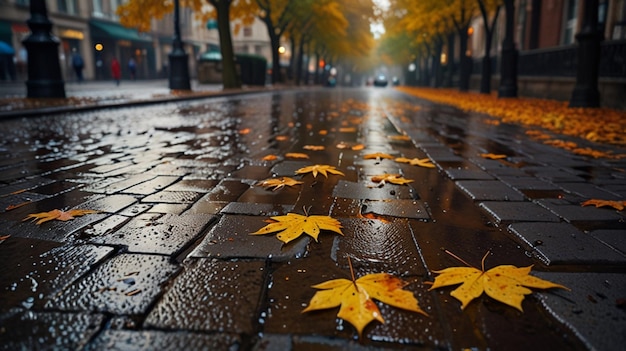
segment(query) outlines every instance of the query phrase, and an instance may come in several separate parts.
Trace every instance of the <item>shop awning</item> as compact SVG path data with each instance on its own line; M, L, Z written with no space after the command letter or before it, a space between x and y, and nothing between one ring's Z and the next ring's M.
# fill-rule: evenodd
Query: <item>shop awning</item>
M8 43L12 43L12 33L11 26L10 22L0 21L0 41L4 41Z
M93 20L89 21L91 29L91 33L93 37L109 37L114 39L123 40L133 41L138 42L152 42L151 36L141 35L136 30L124 27L120 24L109 22L104 22Z

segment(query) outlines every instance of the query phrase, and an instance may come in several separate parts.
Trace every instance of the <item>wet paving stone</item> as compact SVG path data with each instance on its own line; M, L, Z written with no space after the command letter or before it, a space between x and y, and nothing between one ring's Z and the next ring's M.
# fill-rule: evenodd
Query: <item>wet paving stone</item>
M547 210L536 204L528 202L513 202L491 201L487 201L479 203L479 207L488 213L493 218L496 223L505 225L514 222L559 222L559 217Z
M305 234L289 243L285 244L276 238L276 234L256 235L251 234L268 224L264 221L267 217L260 217L236 215L224 215L216 225L212 227L210 231L201 242L191 253L188 257L205 257L225 259L248 258L264 259L268 258L274 261L283 261L291 258L303 256L309 242L309 236ZM319 235L327 235L323 233Z
M272 176L283 176L294 177L296 173L295 172L300 169L306 167L313 165L313 163L306 161L296 161L286 160L279 163L272 167L270 171Z
M408 221L396 220L392 222L364 219L342 219L342 231L345 235L335 237L331 257L342 266L348 266L347 257L351 258L353 266L362 270L366 270L375 268L380 271L402 276L424 276L426 272L423 266L418 249L408 227Z
M430 216L422 201L416 200L401 200L373 201L365 200L361 208L361 213L365 214L370 213L386 216L390 216L402 218L408 218L425 220L429 220Z
M208 201L217 202L227 202L236 201L250 186L238 179L224 179L217 184L211 191L200 199L197 203Z
M255 216L268 216L266 217L285 215L293 209L293 205L284 205L265 203L234 202L233 202L231 202L225 207L221 210L221 213L230 214L239 214Z
M140 174L134 175L124 178L120 177L114 177L106 179L101 183L95 183L85 189L90 191L109 194L114 194L137 185L151 180L155 178L155 175L144 173ZM109 183L110 179L119 180Z
M36 193L26 191L13 194L10 194L0 197L0 212L6 212L18 207L32 202L36 202L44 199L50 197L49 195L44 195Z
M189 207L189 205L187 204L169 204L165 203L167 204L158 204L151 207L148 211L148 212L153 213L172 214L179 215L186 211Z
M145 313L154 300L161 292L161 286L180 268L176 265L171 263L168 257L162 256L135 254L122 254L108 260L74 284L68 287L54 297L46 300L45 308L66 311L91 311L106 312L116 314L136 314Z
M172 255L178 252L202 234L204 229L213 219L213 215L194 214L172 215L174 214L154 215L149 214L132 219L128 224L109 234L91 238L91 242L110 245L119 245L124 246L131 252Z
M626 218L620 213L610 208L597 208L593 206L586 206L584 207L579 204L574 204L562 199L540 199L537 203L559 216L569 223L588 230L597 229L622 229L626 231Z
M96 333L105 320L104 315L80 313L38 312L28 311L14 313L9 316L0 316L0 350L73 350L82 349Z
M378 188L369 188L363 183L358 183L341 180L339 180L333 191L332 195L336 197L369 200L384 200L407 199L417 199L419 198L412 188L405 186L401 186L386 184L382 187Z
M624 240L624 230L605 230L595 230L590 232L590 235L604 243L609 246L617 250L626 256L626 240Z
M43 299L56 293L73 282L91 269L106 257L112 253L112 248L98 247L92 245L64 246L48 241L10 237L0 245L0 300L0 311L5 312L10 308L16 307L29 308L36 306L40 307Z
M221 201L213 201L209 200L207 195L199 200L194 204L186 211L183 213L194 214L216 214L220 213L223 208L229 204L229 202Z
M582 338L586 348L598 350L620 349L619 345L626 345L626 315L624 311L624 296L626 296L626 280L623 274L597 273L574 273L538 272L536 276L567 286L571 291L557 290L541 293L541 302L551 314L555 315L558 320L565 321L566 325Z
M251 335L256 333L258 328L259 308L260 295L262 291L266 274L264 261L222 261L206 259L191 260L185 264L183 272L177 277L152 309L146 318L145 325L150 328L198 331L245 334Z
M189 204L193 203L203 195L197 192L187 191L162 191L148 196L147 196L140 201L147 203L159 203L182 204Z
M252 186L241 195L236 201L240 202L265 203L270 204L277 204L292 205L296 203L300 195L302 185L296 185L291 187L287 186L280 189L274 190L266 189L260 186Z
M157 177L131 187L124 190L125 193L144 195L149 195L157 192L176 182L180 178L176 176L157 176Z
M466 180L464 181L457 181L456 185L470 197L473 201L523 201L525 198L522 193L514 189L499 181L484 181Z
M98 335L96 339L85 348L86 351L109 350L161 350L165 351L196 350L238 350L242 340L237 336L239 335L223 333L207 335L207 334L184 332L177 331L175 332L155 331L107 330Z
M626 265L626 256L620 254L588 234L567 223L514 223L507 228L515 237L517 241L547 265L562 265L566 264L577 265Z
M219 182L215 180L195 179L183 179L166 188L165 190L170 191L188 191L200 193L207 193L215 187Z

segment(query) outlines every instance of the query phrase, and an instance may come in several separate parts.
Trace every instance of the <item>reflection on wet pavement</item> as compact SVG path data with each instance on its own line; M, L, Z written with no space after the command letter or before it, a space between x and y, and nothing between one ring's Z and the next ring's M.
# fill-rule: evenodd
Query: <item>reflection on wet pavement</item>
M542 270L553 270L507 234L506 225L517 219L504 218L497 207L492 218L486 210L503 205L489 200L535 205L527 199L556 192L556 188L534 187L514 186L516 177L531 177L517 168L479 159L480 152L506 153L512 157L525 157L516 140L525 141L523 130L513 126L492 127L482 123L482 117L414 100L388 89L319 90L271 93L6 121L2 122L0 193L2 235L10 235L10 240L0 244L0 267L8 272L37 257L54 256L54 266L68 272L60 281L57 272L20 270L20 276L2 274L0 337L9 337L13 345L23 345L28 336L7 334L8 323L48 326L50 312L66 316L58 323L78 323L74 343L115 344L146 334L176 343L200 332L222 336L206 343L253 345L270 335L269 344L278 343L285 334L299 335L290 341L294 347L319 342L306 337L339 337L342 348L357 336L350 324L336 319L334 310L300 314L315 291L308 286L330 279L351 277L346 257L350 255L357 275L383 271L413 282L409 287L431 318L381 305L387 324L370 324L365 330L363 344L399 348L409 345L436 348L506 349L541 344L547 349L584 348L571 331L547 314L534 297L524 302L525 314L517 313L484 297L463 312L448 291L427 292L432 271L459 263L440 249L447 248L476 266L490 249L489 264L537 265ZM323 232L316 243L306 235L285 246L272 236L249 236L265 224L264 219L289 212L333 216L343 224L344 236ZM40 226L20 221L28 214L56 209L91 208L101 212L69 222L48 223ZM258 181L279 176L292 176L303 183L273 191L254 186ZM370 153L384 153L397 157L431 159L438 168L425 168L382 158L364 159ZM316 164L335 166L346 175L295 175L296 169ZM372 183L371 176L384 173L397 174L414 181L406 185ZM31 295L25 293L30 279L39 279ZM289 159L287 153L306 154L307 158ZM25 311L39 316L23 323ZM69 270L66 265L82 265L82 269ZM22 251L29 259L8 252ZM91 320L85 322L83 313L91 313ZM26 297L33 299L28 307L23 305ZM111 321L127 321L113 328ZM267 155L276 155L276 160L263 160Z

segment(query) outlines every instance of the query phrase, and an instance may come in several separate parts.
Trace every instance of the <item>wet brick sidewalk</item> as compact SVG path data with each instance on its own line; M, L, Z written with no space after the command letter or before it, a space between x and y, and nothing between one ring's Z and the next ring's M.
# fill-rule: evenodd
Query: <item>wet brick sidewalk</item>
M488 123L490 118L411 98L386 88L289 91L44 116L0 121L2 135L0 167L0 236L10 236L0 243L0 349L175 350L294 350L473 349L542 350L575 349L619 350L626 342L626 274L626 257L624 212L606 208L580 207L580 203L591 198L626 199L626 160L588 159L528 138L521 126ZM301 313L315 292L310 286L334 278L350 278L348 255L357 275L386 271L412 283L405 288L413 293L429 317L378 304L386 323L374 322L367 326L360 341L353 326L335 317L338 309ZM460 303L449 295L452 288L428 291L432 271L462 264L441 250L446 248L477 267L487 251L486 268L502 264L534 265L533 274L571 288L534 293L523 301L523 313L483 295L461 312ZM289 213L329 215L342 223L344 236L323 230L317 243L306 235L284 246L274 235L250 236L271 216ZM100 212L65 222L53 221L39 225L23 220L28 214L58 209L96 209ZM410 158L430 158L437 167L429 169L382 159L364 159L364 155L377 152ZM296 169L313 164L329 164L344 172L345 176L293 176ZM304 183L271 192L255 185L259 180L288 175ZM415 181L408 185L374 184L371 175L395 172ZM478 155L489 152L508 155L506 161L488 160ZM284 157L288 152L309 154L309 160ZM324 150L306 151L306 145L325 146ZM268 154L278 155L277 161L263 161ZM363 151L349 148L362 143Z

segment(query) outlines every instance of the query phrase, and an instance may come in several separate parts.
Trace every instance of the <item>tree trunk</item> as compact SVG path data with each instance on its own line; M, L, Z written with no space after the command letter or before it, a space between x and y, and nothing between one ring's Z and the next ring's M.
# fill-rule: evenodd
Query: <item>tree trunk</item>
M433 73L434 77L433 86L438 88L442 86L443 75L441 61L441 57L443 46L443 40L437 39L435 43L434 52L432 57L433 61L432 63L433 69Z
M480 7L486 34L485 37L485 49L483 58L482 63L482 67L480 89L480 93L487 94L491 93L491 73L492 67L490 54L494 30L501 6L498 6L494 15L491 25L488 20L488 15L483 3L479 2Z
M211 3L215 7L217 15L218 28L220 43L220 47L222 58L222 76L224 89L241 88L241 82L237 73L231 35L229 14L230 10L230 1L218 1L212 0Z
M270 13L266 13L265 17L262 18L266 26L268 31L268 35L270 39L270 43L272 54L272 74L271 76L272 80L272 84L276 84L281 81L280 60L280 55L279 51L280 43L280 35L276 34L275 29L270 17Z
M305 41L304 37L301 37L300 40L298 47L297 57L296 64L296 85L301 85L302 77L302 68L304 56L304 45Z
M459 29L458 31L460 42L460 51L459 55L460 61L459 86L459 91L469 91L469 82L471 73L471 69L472 65L471 58L467 56L468 32L468 26L466 25Z
M584 0L583 24L580 32L576 34L576 40L578 44L578 55L576 83L569 103L569 107L580 107L595 108L600 107L600 95L598 87L598 80L601 48L600 43L602 39L603 35L598 29L598 0Z
M447 37L447 67L444 86L449 87L453 87L453 79L455 71L454 58L455 34L454 32L450 32Z
M503 40L502 47L500 74L500 85L498 91L498 97L517 97L517 61L518 55L513 38L514 32L514 26L515 0L504 0L506 21L505 36Z

